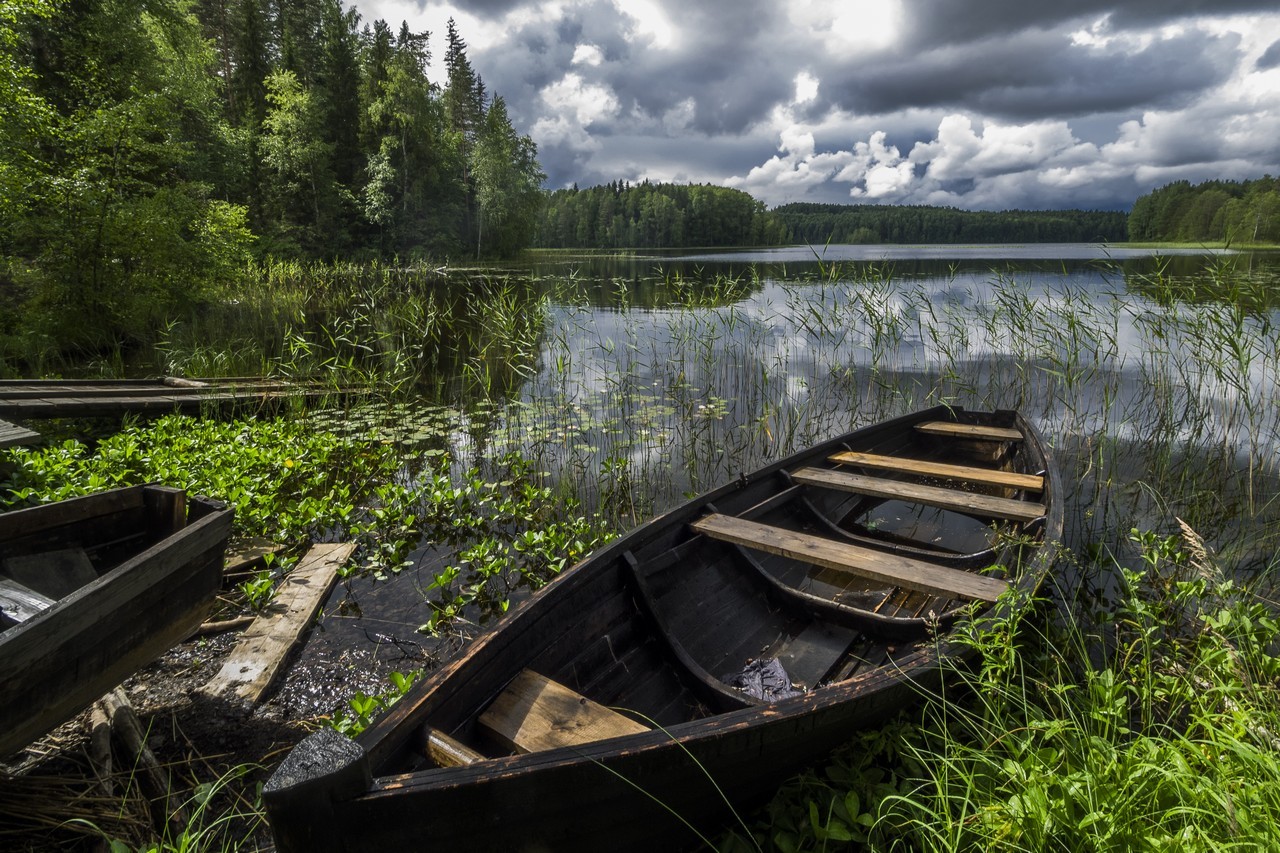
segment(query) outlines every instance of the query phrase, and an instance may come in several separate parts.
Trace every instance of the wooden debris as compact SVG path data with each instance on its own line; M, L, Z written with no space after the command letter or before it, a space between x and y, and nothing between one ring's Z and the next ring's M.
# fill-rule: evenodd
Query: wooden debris
M89 717L89 731L88 758L96 778L101 795L110 798L114 796L113 768L111 744L111 725L103 700L99 700L91 707Z
M241 629L250 626L256 619L252 616L242 616L224 620L210 621L202 623L192 635L191 639Z
M130 701L122 689L117 687L100 699L97 703L109 724L111 734L124 759L121 764L132 768L150 799L161 806L165 822L173 833L181 833L187 822L187 815L176 797L172 780L167 771L158 761L147 744L144 730ZM163 829L161 820L156 820L157 829Z
M287 656L306 630L336 578L338 569L350 558L356 547L353 543L323 543L313 545L284 580L264 613L255 619L217 673L201 690L203 694L217 698L233 696L250 703L259 702L280 671Z
M277 556L286 550L286 546L261 538L254 538L239 543L227 550L224 567L224 578L228 579L253 573L266 567L267 558Z

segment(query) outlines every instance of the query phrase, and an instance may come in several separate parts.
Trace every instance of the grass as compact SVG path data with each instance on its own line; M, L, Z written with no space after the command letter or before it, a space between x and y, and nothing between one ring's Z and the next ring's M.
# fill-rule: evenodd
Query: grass
M1110 606L1011 630L1003 624L967 638L984 656L980 669L951 674L952 702L930 701L883 729L860 735L825 767L786 787L757 821L750 846L740 836L723 839L720 849L823 850L852 841L883 850L1181 850L1274 849L1280 842L1280 763L1276 759L1280 714L1280 660L1275 656L1276 624L1273 608L1221 574L1195 533L1184 527L1183 539L1135 533L1130 543L1145 568L1131 571L1109 556L1123 580Z
M252 369L376 382L384 393L362 406L316 415L303 427L275 421L225 426L181 419L128 429L91 449L69 443L35 454L12 452L11 499L18 502L153 477L236 500L238 525L300 540L338 529L362 537L364 569L391 576L418 537L436 537L457 549L422 588L425 632L443 633L480 614L500 613L519 585L535 586L602 540L698 492L822 438L931 403L1020 409L1040 423L1064 466L1070 584L1056 592L1041 621L974 637L988 664L954 676L952 697L860 736L828 764L786 788L766 811L749 819L751 839L722 839L724 848L833 849L854 840L889 849L1240 849L1275 843L1276 807L1274 623L1265 596L1277 543L1280 340L1274 267L1243 268L1221 258L1188 273L1183 265L1107 264L1095 272L898 275L888 268L832 264L773 273L663 273L643 282L475 277L447 283L430 270L276 267L253 298L225 310L252 315L171 327L162 356L173 370L233 372ZM355 731L403 690L395 685L341 710L334 724Z

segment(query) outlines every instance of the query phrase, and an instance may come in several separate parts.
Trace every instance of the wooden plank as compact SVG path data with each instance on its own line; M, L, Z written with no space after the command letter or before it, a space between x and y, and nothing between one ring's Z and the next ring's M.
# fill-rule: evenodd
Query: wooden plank
M1043 476L991 469L949 464L924 460L851 451L843 451L829 456L831 462L881 470L887 470L901 473L955 480L1041 492L1045 489Z
M430 727L425 727L425 751L429 759L438 767L448 767L469 765L484 760L484 756L448 735Z
M532 671L526 669L521 671L481 715L477 722L509 747L523 754L568 746L581 745L609 738L647 732L647 727L587 698L564 686Z
M40 553L17 556L5 559L2 564L4 574L14 581L53 600L59 599L96 580L98 576L84 548L67 548Z
M0 577L0 612L11 621L20 624L27 621L55 604L55 600L41 594L9 578Z
M690 525L694 530L714 538L836 570L848 571L892 585L948 597L958 596L994 602L1009 585L1006 581L939 566L925 562L728 516L711 514Z
M816 687L825 676L837 665L847 650L861 634L860 630L834 625L821 621L815 621L797 635L779 645L769 656L778 658L793 684L809 689Z
M986 517L1026 522L1045 516L1046 509L1042 504L902 481L884 479L828 469L804 468L792 472L793 479L807 485L881 498L899 500Z
M1006 441L1021 441L1024 437L1018 429L999 427L958 423L950 421L929 421L917 424L916 429L927 434L970 439Z
M39 441L41 437L38 433L21 426L0 420L0 449L11 447L33 444Z
M338 570L350 557L356 546L352 543L323 543L313 545L282 583L267 611L254 620L219 671L200 691L208 696L223 697L229 692L241 699L253 703L260 700L281 670L286 657L303 635L336 578Z

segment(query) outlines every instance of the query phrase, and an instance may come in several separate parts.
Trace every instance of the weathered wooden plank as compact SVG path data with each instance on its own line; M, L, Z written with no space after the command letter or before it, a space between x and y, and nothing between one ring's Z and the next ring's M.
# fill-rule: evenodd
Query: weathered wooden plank
M829 461L836 463L922 476L926 476L1041 492L1045 486L1043 476L901 457L851 451L843 451L829 456Z
M40 440L40 434L31 430L5 421L0 420L0 449L11 447L33 444Z
M483 755L448 735L435 729L427 727L424 732L425 736L425 752L435 765L439 767L448 767L469 765L486 759Z
M2 561L3 574L14 581L53 600L61 598L97 579L98 575L83 548L66 548L47 552L9 557Z
M55 600L39 593L9 578L0 577L0 612L12 622L20 624L36 616L53 605Z
M1006 441L1021 441L1024 437L1018 429L1001 427L958 423L950 421L928 421L917 424L916 429L927 434L972 439Z
M589 699L528 669L521 671L481 715L477 722L510 748L522 753L535 752L567 746L580 745L608 738L647 732L647 727Z
M889 480L834 470L817 468L804 468L791 473L795 481L809 485L887 499L894 499L981 516L1026 522L1045 516L1045 507L1039 503L972 493L958 490L894 480Z
M219 671L200 691L206 695L220 697L230 692L241 699L253 703L258 702L278 675L287 656L306 630L337 575L337 571L350 557L356 546L352 543L323 543L313 545L284 580L267 610L248 628Z
M814 688L840 661L847 650L862 633L857 630L816 620L800 633L779 645L769 656L777 658L794 684L809 689Z
M819 537L712 513L693 523L692 528L711 537L832 569L852 572L887 583L937 595L954 596L994 601L1009 585L1006 581L939 566L889 553L876 551Z

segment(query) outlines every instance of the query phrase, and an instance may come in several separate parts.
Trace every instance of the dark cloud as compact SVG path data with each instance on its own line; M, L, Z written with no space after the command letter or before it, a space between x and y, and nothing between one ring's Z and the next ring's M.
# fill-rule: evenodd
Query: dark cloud
M1266 51L1261 55L1257 61L1256 66L1259 70L1264 70L1274 68L1280 65L1280 40L1275 41L1277 42L1272 43Z
M1239 40L1234 37L1207 38L1196 33L1159 41L1137 51L1073 44L1054 34L1034 33L1015 40L989 40L955 48L942 49L877 66L843 70L827 79L826 97L842 108L861 112L882 113L912 107L954 108L969 105L995 117L1029 120L1051 116L1074 116L1142 107L1173 107L1226 80L1233 70Z
M553 7L526 0L465 0L449 4L471 46L469 56L491 92L503 95L517 127L535 137L550 186L644 178L723 182L731 179L770 202L806 199L848 202L850 189L889 203L944 203L976 207L1077 205L1120 207L1156 184L1182 178L1244 177L1280 168L1280 93L1268 97L1265 86L1227 86L1238 76L1280 67L1280 40L1243 65L1280 34L1275 0L1074 0L1055 4L1024 0L883 0L858 11L857 27L849 32L846 4L784 0L565 0ZM873 29L877 11L896 2L904 15L892 42L859 41ZM431 27L439 29L445 0L359 0L388 9L415 5L435 15ZM818 81L816 97L796 103L797 74ZM1247 26L1225 18L1238 12L1260 16ZM666 15L656 26L645 17L653 6ZM468 18L487 25L468 32ZM958 133L957 119L972 130Z
M1192 17L1215 16L1241 12L1274 13L1275 0L1124 0L1070 0L1066 2L1047 3L1022 0L984 0L980 2L958 2L954 0L905 0L910 13L908 28L911 43L918 45L954 44L1022 33L1029 30L1068 31L1105 18L1112 29L1157 26Z

